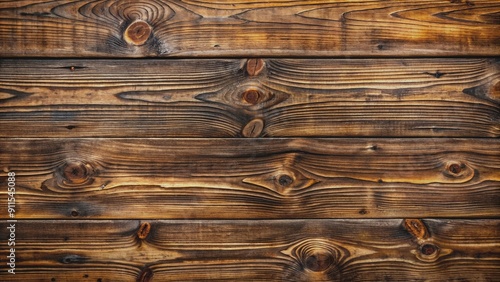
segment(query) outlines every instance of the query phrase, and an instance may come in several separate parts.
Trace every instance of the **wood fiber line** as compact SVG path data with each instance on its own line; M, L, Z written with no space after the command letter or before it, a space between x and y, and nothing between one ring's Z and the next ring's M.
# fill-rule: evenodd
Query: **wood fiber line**
M500 188L500 159L498 154L500 143L498 139L377 139L371 138L347 139L105 139L0 139L0 161L3 172L0 178L0 187L7 187L7 171L16 172L16 214L18 218L62 219L66 218L105 219L136 219L255 218L353 218L452 217L473 218L498 216ZM7 194L0 198L0 205L7 206Z
M201 221L73 220L21 220L16 223L18 266L15 277L2 270L0 276L4 279L9 275L9 281L37 281L42 277L50 281L198 281L202 280L223 281L398 281L442 280L444 276L451 281L494 281L499 274L499 220L408 219L328 220L257 220L221 221L207 220ZM0 225L0 237L7 238L9 230L4 221ZM425 232L424 238L416 229ZM2 256L1 261L5 264L6 257Z
M192 59L170 60L0 60L0 137L278 137L500 137L500 73L498 60L484 58L454 59L363 59L351 60L329 59L256 59L196 60Z
M493 56L498 55L500 44L499 18L500 4L495 0L350 1L280 1L184 1L174 0L112 1L108 0L52 1L0 1L0 56L31 57L189 57L269 56Z

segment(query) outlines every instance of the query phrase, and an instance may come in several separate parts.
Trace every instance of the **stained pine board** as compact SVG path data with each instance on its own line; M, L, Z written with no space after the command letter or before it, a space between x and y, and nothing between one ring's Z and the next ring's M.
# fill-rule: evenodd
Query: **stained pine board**
M365 136L404 137L500 137L500 62L495 58L451 59L251 59L229 59L119 60L0 60L0 137L244 137Z
M60 219L69 218L153 219L212 218L321 218L462 217L497 217L500 206L500 168L500 139L285 139L158 139L135 138L130 139L4 139L0 140L1 187L7 187L7 171L16 173L16 215L20 218ZM7 206L7 194L0 198L0 205Z
M174 57L197 56L213 57L246 56L415 56L498 55L500 46L500 3L495 0L446 0L334 1L247 1L156 1L152 0L134 1L95 1L85 0L75 1L0 1L0 56L59 57L146 57L169 56Z
M11 281L225 281L438 281L493 281L500 276L499 220L405 219L376 219L372 220L329 220L183 221L141 221L133 220L111 221L80 220L60 221L46 220L40 221L20 220L15 224L16 244L16 275L11 275L4 271L0 272L3 282L7 278ZM0 222L0 236L6 239L9 235L8 224ZM2 255L1 262L5 267L6 255Z

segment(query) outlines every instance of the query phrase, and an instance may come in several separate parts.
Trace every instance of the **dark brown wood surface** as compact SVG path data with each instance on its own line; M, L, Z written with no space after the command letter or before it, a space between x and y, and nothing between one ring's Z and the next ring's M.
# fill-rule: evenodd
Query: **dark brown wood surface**
M207 57L250 56L433 56L498 55L500 46L500 3L496 0L446 0L334 1L250 1L246 0L230 1L182 1L178 0L108 1L50 1L46 0L34 1L0 1L0 56L57 57L85 57L203 56Z
M500 2L496 0L397 0L375 1L347 0L235 0L115 0L0 0L0 211L0 281L101 281L406 281L500 282ZM8 273L10 256L15 254L15 275Z
M500 137L500 63L496 58L439 59L250 59L119 60L0 60L0 137L257 137L364 136L397 137Z
M324 218L471 217L497 217L500 206L500 159L499 154L500 140L492 138L480 139L372 139L155 139L137 138L131 139L0 139L0 162L4 171L16 172L17 198L16 217L21 218L111 218L115 219L188 218ZM0 186L7 187L7 178L2 176ZM1 197L0 204L6 206L7 197Z
M0 271L0 279L11 281L250 281L469 281L496 281L500 274L499 220L403 219L347 220L329 220L285 220L215 221L211 220L191 221L148 221L126 220L121 221L95 220L82 221L46 220L41 221L21 220L16 223L17 240L16 249L19 265L16 276ZM2 222L0 226L0 237L8 237L6 223ZM426 234L415 232L415 226ZM4 265L6 258L2 254L1 261Z

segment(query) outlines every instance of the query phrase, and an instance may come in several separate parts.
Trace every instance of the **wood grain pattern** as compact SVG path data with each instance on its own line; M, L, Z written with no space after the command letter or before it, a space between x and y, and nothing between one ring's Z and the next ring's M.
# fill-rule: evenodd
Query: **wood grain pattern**
M17 179L17 218L60 218L114 219L245 218L319 218L464 217L497 217L500 206L500 174L499 139L253 139L97 139L0 139L0 161L3 171L0 187L7 187L7 171L15 171ZM7 196L0 198L0 205L7 206Z
M95 220L78 221L50 220L36 221L24 220L16 222L16 252L18 259L15 275L8 276L10 281L103 281L343 281L494 281L500 274L499 220L469 220L427 219L421 220L430 235L426 240L418 240L405 228L403 219L376 219L372 220L321 220L177 221L149 221L125 220L121 221ZM6 225L3 221L0 225L0 237L8 237ZM143 225L150 225L150 230L143 238L139 237ZM2 270L0 277L4 280L9 274ZM2 255L1 261L4 265L6 258Z
M228 59L125 60L0 60L0 137L266 137L363 136L406 137L500 137L500 60L492 58L455 59L263 59Z
M132 1L125 0L35 1L0 1L0 56L59 57L138 57L169 56L173 57L198 56L403 56L499 55L500 43L500 3L495 0L431 0L349 1L345 0L331 1L256 1L250 0L228 1L154 0Z
M181 0L0 0L0 205L16 216L0 211L0 281L346 281L498 281L500 276L500 1L496 0L296 0L239 0L235 1ZM16 276L9 274L7 270L10 248L15 246Z

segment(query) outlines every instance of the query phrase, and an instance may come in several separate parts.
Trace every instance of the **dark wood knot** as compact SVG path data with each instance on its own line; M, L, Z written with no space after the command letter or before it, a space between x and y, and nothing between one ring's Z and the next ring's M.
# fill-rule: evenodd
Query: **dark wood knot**
M242 97L245 102L251 105L255 105L261 102L262 98L263 98L263 94L257 90L253 89L249 89L243 93Z
M278 179L278 184L281 186L286 187L290 186L293 182L293 178L291 176L287 175L281 175Z
M441 250L439 247L432 243L427 241L428 242L422 242L419 246L415 253L417 258L418 259L425 262L434 262L440 258L441 254ZM449 250L445 250L445 254L450 252Z
M463 167L462 167L463 165L457 163L453 163L448 166L448 171L452 174L457 175L461 173Z
M248 59L246 65L247 74L250 76L256 76L260 74L263 70L265 66L265 62L261 59L255 58L251 58L253 59Z
M287 167L280 170L276 172L273 178L274 189L281 194L287 194L294 190L296 191L308 188L315 184L319 182L318 180L310 178L304 175L299 171L291 167Z
M420 219L405 219L404 222L404 226L407 231L413 236L418 239L427 239L429 234L425 225Z
M60 173L63 178L63 183L70 186L81 185L91 182L94 171L93 167L89 164L83 161L71 160L64 165L60 171Z
M136 281L139 282L148 282L152 281L152 279L154 275L153 271L150 268L146 267L142 269L142 270L139 274Z
M452 178L463 178L472 177L474 173L472 170L467 168L467 167L464 163L456 162L451 162L446 165L445 171L443 172L445 176Z
M151 229L151 224L147 222L143 222L145 223L142 223L137 232L137 234L138 238L142 240L145 239L148 235Z
M123 36L125 41L129 44L139 46L145 44L145 43L149 38L152 32L152 27L146 22L141 20L137 20L133 22L132 22L126 29Z
M421 246L420 249L421 254L425 256L431 256L435 255L438 251L438 247L433 244L425 244Z
M305 267L310 270L316 272L323 272L330 268L331 266L334 262L334 258L332 254L328 252L316 251L315 253L311 254L305 258Z
M331 242L320 239L308 239L297 244L290 250L290 254L295 258L300 266L301 272L310 278L325 276L332 278L334 274L339 272L339 267L338 263L344 259L350 257L348 250ZM310 279L305 280L310 281Z
M264 126L264 122L261 118L257 118L252 120L246 124L242 130L242 135L245 137L252 138L259 137L263 130Z

